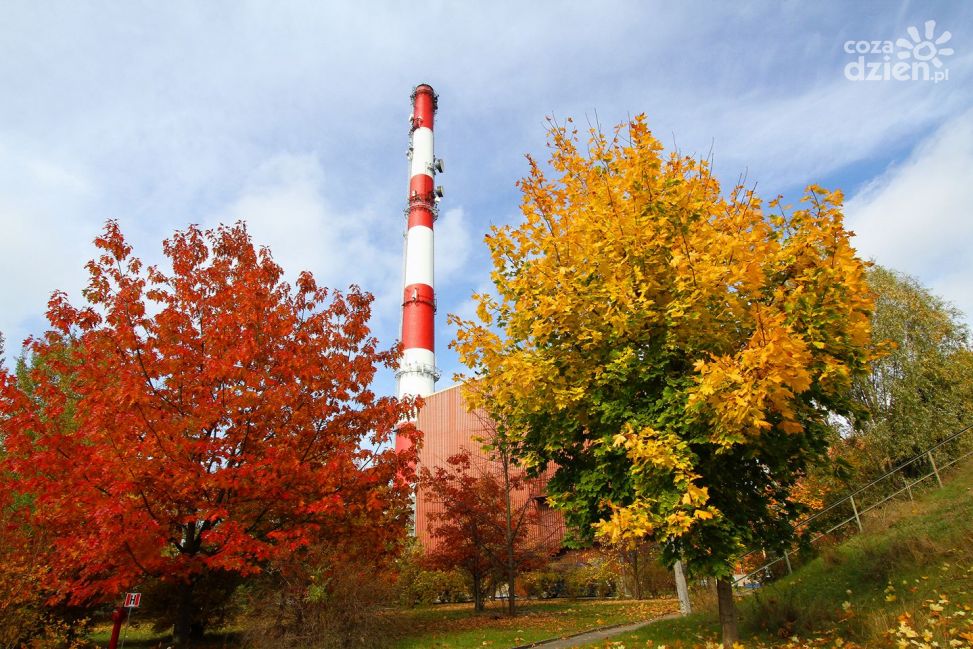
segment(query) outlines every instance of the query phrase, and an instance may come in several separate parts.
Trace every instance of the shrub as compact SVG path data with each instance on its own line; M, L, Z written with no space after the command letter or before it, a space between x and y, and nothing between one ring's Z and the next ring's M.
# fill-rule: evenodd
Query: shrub
M472 600L467 577L459 570L442 571L438 570L424 570L419 572L408 586L405 592L405 603L408 605L464 602Z
M44 611L41 607L30 606L17 610L8 610L0 611L0 647L21 647L29 649L87 649L94 646L84 637L90 628L90 619L73 617L68 619L56 614Z
M560 577L560 586L558 596L574 598L583 597L610 597L617 596L619 592L620 577L617 564L611 560L609 556L597 550L586 550L578 552L573 552L550 564L549 570Z
M401 605L409 607L439 603L465 602L471 600L471 590L468 578L463 572L457 569L448 571L428 569L425 552L421 544L414 538L407 542L400 556L396 561L393 576L396 589L395 598Z
M519 580L519 584L523 591L524 595L530 598L539 599L547 599L561 596L564 590L564 575L554 570L546 569L524 573Z
M279 573L272 579L250 588L244 647L251 649L275 649L282 646L297 649L351 649L358 648L381 649L389 646L396 636L395 617L383 614L383 609L394 597L394 586L372 566L356 563L333 566L329 571L312 574L310 583L290 582Z

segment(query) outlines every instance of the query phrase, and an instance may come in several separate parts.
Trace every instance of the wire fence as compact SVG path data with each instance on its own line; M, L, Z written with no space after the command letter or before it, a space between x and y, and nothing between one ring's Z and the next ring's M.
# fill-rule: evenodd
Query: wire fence
M905 462L831 504L799 521L795 526L796 536L803 537L805 545L812 545L825 537L837 540L863 530L862 517L867 513L896 498L915 499L915 491L930 485L943 486L943 473L951 466L973 454L973 444L964 447L964 442L973 442L973 425L968 425ZM773 556L764 549L753 550L741 558L742 565L747 565L749 559L760 553L768 560L757 568L734 580L734 587L756 587L783 574L793 572L792 560L801 548L791 545L789 549Z

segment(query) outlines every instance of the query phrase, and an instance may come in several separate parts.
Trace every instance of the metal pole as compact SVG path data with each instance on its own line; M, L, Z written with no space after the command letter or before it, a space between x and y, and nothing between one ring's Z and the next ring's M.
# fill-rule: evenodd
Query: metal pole
M940 488L942 488L943 484L937 467L933 456L931 450L927 451L927 455Z
M788 571L789 574L793 574L793 572L790 560L789 561L789 556L787 551L785 550L783 554Z
M853 496L849 496L854 515L854 517L859 528L860 532L863 531L863 527L861 521L855 501Z
M911 501L914 501L914 498L913 493L911 487L911 483L910 479L906 476L906 488Z
M132 607L128 607L128 611L125 628L125 632L122 637L121 645L120 649L124 649L125 641L127 637L127 632L130 625L130 620L132 609Z

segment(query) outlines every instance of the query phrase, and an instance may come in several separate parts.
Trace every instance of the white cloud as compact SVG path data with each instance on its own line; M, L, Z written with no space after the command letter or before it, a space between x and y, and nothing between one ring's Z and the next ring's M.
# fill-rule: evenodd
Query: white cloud
M836 75L835 80L810 87L796 96L760 94L725 105L712 119L702 119L697 123L717 125L717 159L728 161L732 167L721 163L720 168L733 174L749 164L751 180L758 179L761 186L779 189L793 184L802 185L820 181L822 176L859 160L867 160L894 142L916 134L955 110L954 104L943 97L945 93L935 92L919 84L903 86L890 83L870 86L848 81Z
M436 263L435 268L437 284L447 284L457 281L456 274L460 272L465 280L467 262L471 252L473 243L469 224L462 207L445 210L435 224L435 247Z
M879 263L920 278L931 289L963 310L969 322L973 318L973 226L973 110L947 123L920 144L906 161L889 169L846 203L849 226L856 232L855 245L864 257L873 258Z
M28 151L15 152L0 147L0 307L0 328L7 340L7 353L10 358L17 356L24 337L42 332L41 320L51 293L60 289L77 296L86 282L87 276L83 269L83 260L89 258L88 244L98 227L84 209L92 200L92 190L86 178L76 170L47 161Z
M264 161L253 171L238 197L225 208L206 220L209 226L241 220L245 221L256 245L267 245L291 281L303 270L311 271L319 285L342 289L354 284L376 295L374 318L387 339L391 323L397 320L396 304L401 300L401 230L404 222L400 213L387 213L370 207L340 208L329 201L329 182L319 160L313 154L278 154Z

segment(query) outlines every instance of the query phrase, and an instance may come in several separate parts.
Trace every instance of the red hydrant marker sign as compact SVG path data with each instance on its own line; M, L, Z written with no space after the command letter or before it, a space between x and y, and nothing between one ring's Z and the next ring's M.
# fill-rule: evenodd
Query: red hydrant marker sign
M139 607L141 598L141 593L127 593L125 600L124 607L129 608L135 608Z

